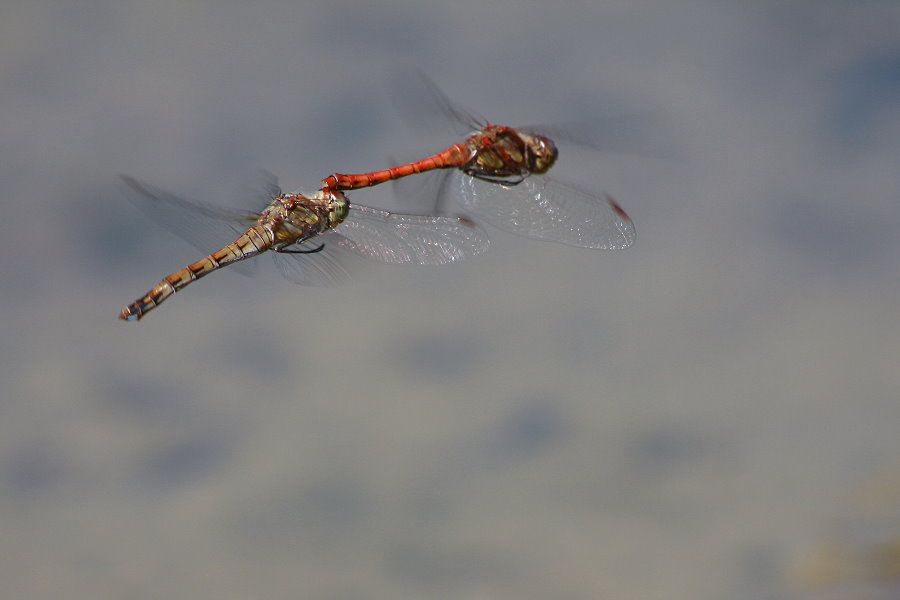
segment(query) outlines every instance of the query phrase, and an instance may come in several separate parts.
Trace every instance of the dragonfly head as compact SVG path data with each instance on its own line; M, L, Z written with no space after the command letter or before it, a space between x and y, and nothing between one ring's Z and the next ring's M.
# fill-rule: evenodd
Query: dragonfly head
M327 197L323 199L327 202L327 224L329 228L335 227L345 220L350 208L350 204L346 197L341 191L329 189L326 191Z
M537 134L533 134L526 137L526 159L530 173L541 174L545 173L552 167L556 160L558 155L558 151L554 143L547 137Z

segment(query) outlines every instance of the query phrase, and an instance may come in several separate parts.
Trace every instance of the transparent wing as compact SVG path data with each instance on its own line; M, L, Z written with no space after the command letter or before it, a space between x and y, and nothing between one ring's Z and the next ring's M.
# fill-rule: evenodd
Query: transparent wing
M247 205L256 207L260 210L267 206L277 197L283 193L276 176L268 171L261 169L257 172L256 180L251 181L249 185L245 186L244 193L252 204Z
M441 173L437 178L435 211L447 211L445 199L455 198L468 213L501 229L535 239L553 241L580 247L608 249L625 248L633 244L635 237L634 225L619 205L608 195L600 196L560 183L545 176L531 176L516 185L485 181L457 171L447 175ZM594 121L591 127L586 123L570 123L553 126L528 128L522 131L557 137L594 148L618 151L645 152L649 144L652 122L645 114ZM484 120L453 102L422 72L412 72L394 90L400 92L400 103L409 115L439 114L449 121L470 130L479 129L485 124ZM395 189L402 197L411 185L396 183ZM430 204L435 195L417 193Z
M344 237L331 230L299 245L290 246L289 250L303 250L307 253L282 253L272 252L274 261L280 272L288 279L300 285L323 286L334 286L349 279L350 265L356 259L345 246L349 244ZM308 252L319 247L323 244L322 251Z
M301 285L330 286L344 282L361 256L389 263L427 265L448 263L481 253L489 246L487 235L475 225L457 218L430 217L394 214L353 204L347 219L335 230L328 231L301 244L289 247L293 251L300 250L304 253L272 253L275 262L281 273L290 280ZM321 246L321 251L310 252Z
M441 192L450 195L475 217L500 229L534 239L559 242L573 246L600 249L621 249L632 245L635 239L634 225L622 208L608 195L600 197L559 182L545 176L530 176L517 185L506 185L494 182L487 182L454 170Z
M660 159L676 157L675 146L670 128L661 116L649 111L645 112L623 113L618 115L565 122L517 127L518 131L530 134L538 134L548 137L558 144L568 142L601 152L620 154Z
M338 241L341 247L361 255L388 263L401 264L435 265L451 263L480 254L489 248L489 239L483 230L470 221L460 218L395 214L358 205L353 205L346 220L334 230L342 237Z
M205 254L209 254L231 242L248 229L257 219L257 214L252 212L226 208L201 202L186 200L156 186L142 182L122 174L121 178L129 192L128 197L136 207L152 220L192 245ZM275 183L267 179L258 192L254 192L256 201L267 197L266 203L270 202L273 194L281 194ZM254 261L243 261L234 265L231 269L249 275L255 266Z
M418 69L404 69L402 74L393 78L391 88L395 105L401 116L417 129L432 128L437 124L443 124L449 127L452 132L458 135L467 135L485 126L488 122L476 113L450 100L430 78Z
M410 176L400 178L392 180L392 186L394 194L399 200L413 212L444 216L448 215L453 207L447 205L444 195L440 193L453 169L439 169L426 171Z

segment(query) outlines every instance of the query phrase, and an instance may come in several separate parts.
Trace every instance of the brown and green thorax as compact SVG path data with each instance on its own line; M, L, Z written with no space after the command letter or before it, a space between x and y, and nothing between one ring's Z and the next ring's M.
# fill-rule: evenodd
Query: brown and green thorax
M337 226L347 217L350 205L343 193L331 189L321 190L310 196L290 193L279 196L260 215L258 223L272 233L272 249L279 250L296 243L300 243Z

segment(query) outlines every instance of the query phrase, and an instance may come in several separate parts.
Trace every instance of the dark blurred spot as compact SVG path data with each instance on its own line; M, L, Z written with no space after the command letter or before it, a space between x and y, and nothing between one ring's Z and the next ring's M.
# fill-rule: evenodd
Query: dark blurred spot
M160 450L150 453L144 460L139 469L139 476L142 483L158 488L169 488L200 479L209 475L225 462L231 446L227 432L196 433L189 439L166 446Z
M628 446L627 451L629 466L639 472L666 472L676 468L693 462L706 455L708 450L706 441L691 432L672 428L650 431L637 435Z
M4 488L15 494L29 495L42 492L60 480L64 471L62 460L45 444L33 444L16 449L6 458L3 472Z
M401 353L401 359L409 364L418 373L423 376L447 378L454 378L462 376L473 368L482 360L484 352L482 346L471 338L451 334L449 335L425 336L411 339Z
M843 269L862 265L877 258L892 247L884 242L893 238L895 225L866 212L850 199L843 203L825 203L812 198L789 198L782 201L781 211L772 211L776 220L771 229L780 243L794 250L800 258L821 266Z
M879 116L895 111L900 101L900 53L895 52L859 63L837 75L833 83L834 107L830 116L830 121L838 141L854 149L866 144L871 137L878 134L874 127Z
M488 433L487 448L491 458L500 459L520 459L532 457L564 439L569 430L561 409L550 400L546 399L518 407L503 417Z

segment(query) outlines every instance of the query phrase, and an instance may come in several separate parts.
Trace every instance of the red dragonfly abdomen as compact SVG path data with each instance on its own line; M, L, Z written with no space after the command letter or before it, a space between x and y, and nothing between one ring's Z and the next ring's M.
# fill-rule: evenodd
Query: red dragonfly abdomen
M141 298L132 303L120 312L119 319L133 321L140 320L146 313L160 304L173 294L198 279L220 268L241 260L255 256L269 249L273 241L273 236L269 230L261 226L254 226L230 244L200 260L167 276Z
M334 190L350 190L368 187L421 172L437 169L462 167L471 157L471 150L466 144L462 143L452 146L441 152L420 160L378 171L361 174L347 174L335 173L322 180L322 187Z

